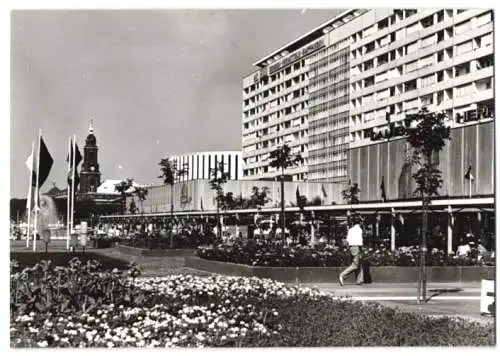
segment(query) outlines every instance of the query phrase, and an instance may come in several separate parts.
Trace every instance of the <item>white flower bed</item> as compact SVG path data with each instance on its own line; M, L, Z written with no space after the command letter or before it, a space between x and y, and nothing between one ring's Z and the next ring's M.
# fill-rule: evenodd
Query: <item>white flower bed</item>
M135 285L145 291L149 291L160 297L163 302L150 307L127 307L115 305L108 305L92 312L75 315L37 318L34 313L17 317L11 331L13 345L45 347L49 346L72 347L194 347L239 345L243 339L266 337L281 330L277 311L260 303L271 297L285 300L293 296L314 299L330 294L306 288L298 288L270 280L255 278L215 276L203 277L188 275L178 275L165 277L139 278L135 280Z

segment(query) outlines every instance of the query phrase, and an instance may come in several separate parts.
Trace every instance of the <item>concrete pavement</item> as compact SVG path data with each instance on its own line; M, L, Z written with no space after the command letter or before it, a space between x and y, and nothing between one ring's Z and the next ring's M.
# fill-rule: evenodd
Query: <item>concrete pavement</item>
M375 283L358 286L354 284L344 284L344 286L332 283L312 283L310 284L300 284L301 287L316 288L320 290L333 293L337 296L342 297L350 297L354 300L370 302L376 302L405 311L434 316L458 317L482 323L495 323L495 317L491 316L482 316L480 312L481 288L481 283L429 283L427 286L427 298L431 298L426 304L417 304L417 283Z

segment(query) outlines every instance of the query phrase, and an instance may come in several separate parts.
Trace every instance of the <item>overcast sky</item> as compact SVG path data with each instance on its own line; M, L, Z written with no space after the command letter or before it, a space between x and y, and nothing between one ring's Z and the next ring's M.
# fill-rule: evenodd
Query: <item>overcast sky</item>
M339 13L340 9L318 10L191 10L51 11L12 11L11 36L12 80L11 109L11 197L26 197L28 177L25 161L31 149L31 142L37 138L39 127L55 162L49 177L41 191L47 191L55 181L61 189L65 184L68 135L76 134L81 151L92 117L99 148L99 162L103 180L130 177L141 183L160 183L157 163L161 157L179 153L210 150L241 150L241 78L253 70L252 63Z

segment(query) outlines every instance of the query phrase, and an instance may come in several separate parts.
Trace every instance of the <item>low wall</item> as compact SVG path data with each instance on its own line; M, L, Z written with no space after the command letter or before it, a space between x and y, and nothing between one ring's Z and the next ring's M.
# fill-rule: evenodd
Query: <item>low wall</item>
M340 273L346 267L270 267L252 266L208 260L202 259L198 257L185 257L185 266L191 268L224 275L267 278L289 283L338 283L338 278ZM427 282L479 282L484 278L494 278L494 267L465 266L433 267L428 266L427 269ZM373 283L407 283L416 282L418 278L419 267L410 267L388 266L386 267L371 267L370 270ZM350 276L347 282L348 284L351 279L354 283L354 277Z
M127 254L135 256L163 257L177 257L190 256L194 256L194 249L145 249L128 246L121 245L117 245L118 251Z

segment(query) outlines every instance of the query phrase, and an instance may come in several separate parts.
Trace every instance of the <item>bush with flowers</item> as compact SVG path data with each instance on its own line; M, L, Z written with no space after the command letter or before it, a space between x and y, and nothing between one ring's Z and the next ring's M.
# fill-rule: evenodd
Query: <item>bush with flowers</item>
M83 266L74 260L65 271L50 267L49 263L41 263L35 270L18 272L13 264L11 274L11 289L16 290L11 296L11 347L185 347L254 346L265 347L288 346L345 346L450 345L494 345L494 328L461 320L457 321L446 318L434 318L406 313L376 304L365 304L307 288L299 288L267 279L219 276L199 277L188 275L142 278L134 266L127 273L101 271L95 262ZM15 286L22 275L29 288ZM95 301L93 309L86 307L86 301L92 295ZM35 303L47 303L52 300L50 308L40 308ZM66 283L56 282L60 274ZM65 308L60 306L70 299ZM22 308L27 302L31 308ZM57 292L57 287L66 290Z
M314 247L297 245L293 246L283 246L259 242L243 243L221 244L214 246L200 246L196 252L200 258L255 266L284 267L334 267L347 266L350 262L350 254L348 248L325 244L319 244ZM381 245L364 249L364 258L371 266L418 266L420 262L420 251L418 246L399 247L393 252L381 243ZM454 254L448 254L441 250L433 249L427 252L426 265L431 266L469 266L480 265L485 261L478 261L477 256L471 255L459 258Z

